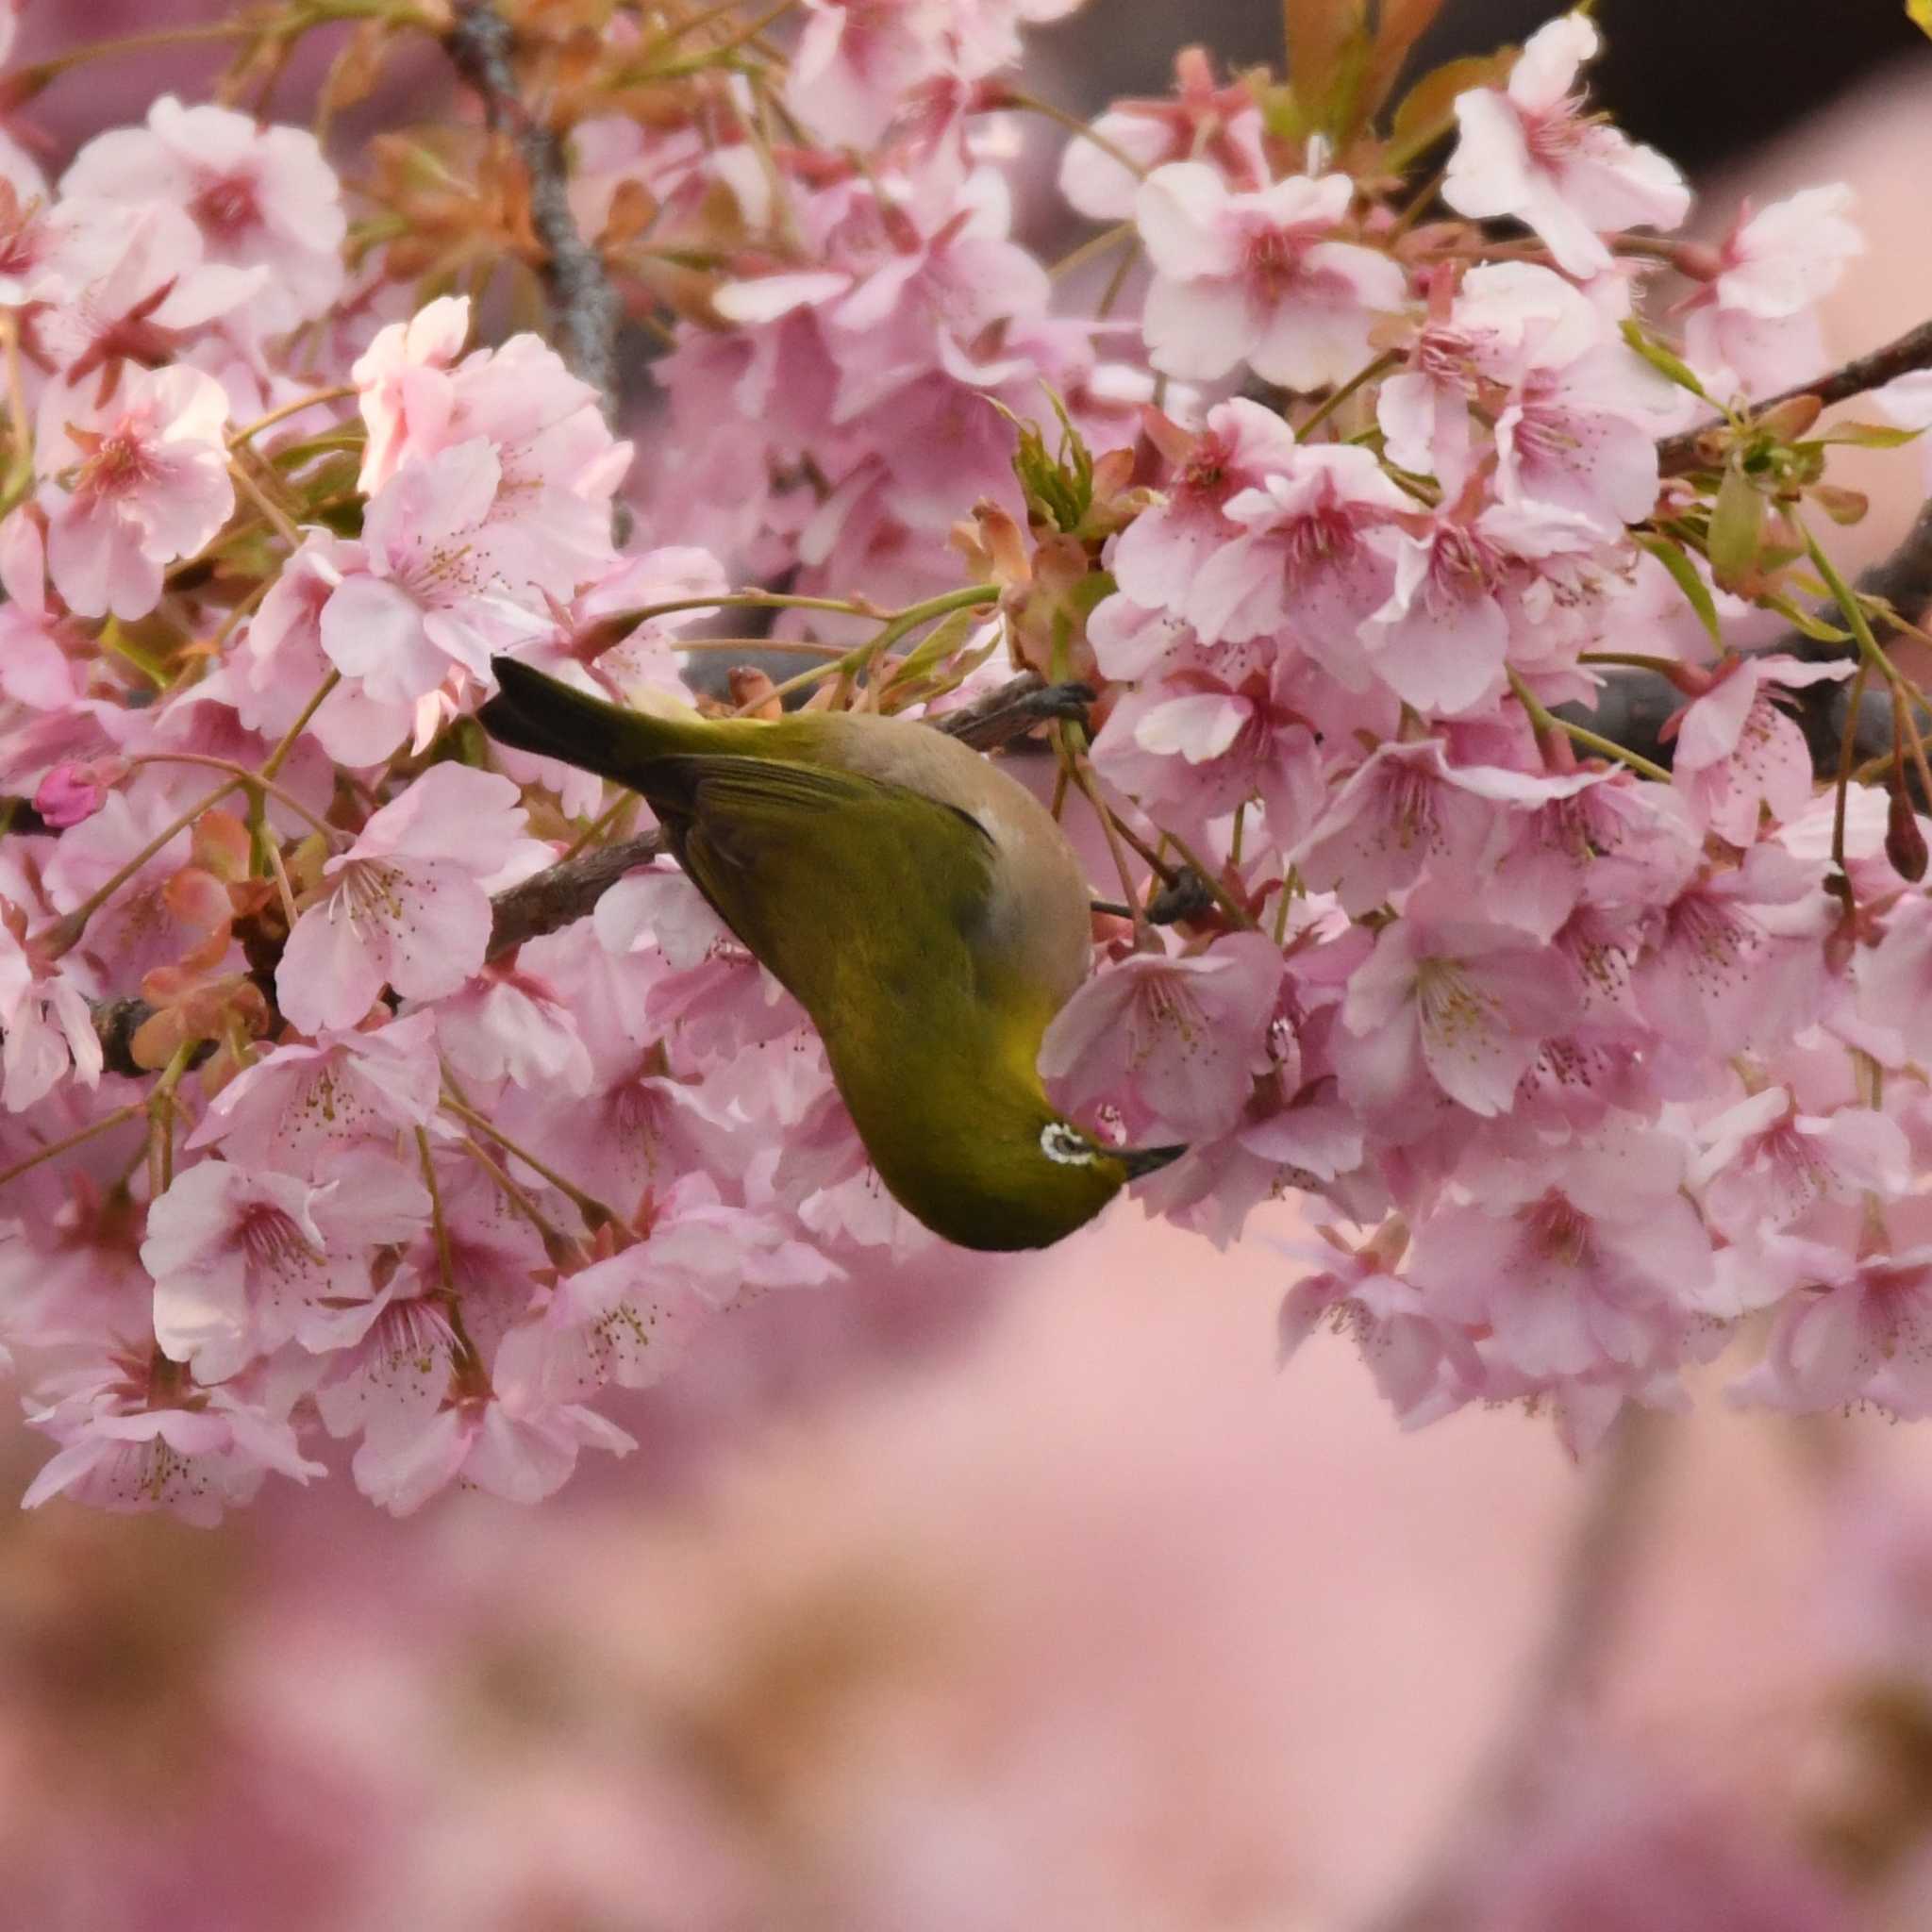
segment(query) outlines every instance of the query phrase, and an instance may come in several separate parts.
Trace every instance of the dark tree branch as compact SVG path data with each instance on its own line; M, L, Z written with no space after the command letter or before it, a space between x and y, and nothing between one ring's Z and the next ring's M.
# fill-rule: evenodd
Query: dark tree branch
M607 418L615 421L619 392L617 344L622 308L596 249L580 234L569 206L567 162L562 136L534 115L523 101L512 64L514 30L488 0L458 0L455 22L443 41L454 65L480 98L490 127L508 133L527 175L532 225L547 255L541 274L555 312L559 349L572 371L599 391Z
M1608 677L1593 709L1578 706L1558 707L1558 715L1588 726L1654 762L1670 765L1673 748L1657 735L1664 724L1686 701L1684 694L1662 676L1644 671L1618 671ZM1925 503L1895 550L1859 577L1857 589L1888 605L1907 622L1916 622L1932 599L1932 501ZM1822 682L1793 692L1790 711L1805 735L1816 771L1824 774L1837 769L1852 693L1848 682ZM1892 750L1892 705L1887 691L1867 686L1854 735L1854 756L1858 764L1886 755ZM1856 645L1815 639L1794 628L1762 648L1767 652L1788 654L1811 662L1856 658ZM1827 607L1820 615L1832 622L1838 613Z
M661 834L654 830L604 847L592 849L559 863L496 895L492 902L492 926L487 958L493 961L525 941L563 928L592 910L604 892L629 873L648 863L667 849Z
M1898 375L1932 366L1932 322L1924 323L1879 348L1855 358L1817 378L1753 405L1752 414L1760 415L1785 401L1810 395L1827 407L1883 385ZM1714 420L1661 441L1657 446L1660 471L1667 477L1699 467L1702 458L1699 445L1706 435L1726 425Z
M1042 724L1062 720L1084 724L1095 693L1091 687L1078 683L1046 684L1036 672L1027 671L971 704L931 721L936 727L981 751L991 751Z

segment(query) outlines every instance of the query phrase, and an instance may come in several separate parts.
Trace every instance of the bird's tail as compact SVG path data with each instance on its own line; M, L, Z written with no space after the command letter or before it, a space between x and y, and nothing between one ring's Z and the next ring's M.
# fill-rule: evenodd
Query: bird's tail
M645 790L644 769L654 760L688 748L685 734L675 723L610 704L565 684L520 661L499 656L491 660L500 691L480 708L476 716L493 739L511 747L575 765L637 790Z

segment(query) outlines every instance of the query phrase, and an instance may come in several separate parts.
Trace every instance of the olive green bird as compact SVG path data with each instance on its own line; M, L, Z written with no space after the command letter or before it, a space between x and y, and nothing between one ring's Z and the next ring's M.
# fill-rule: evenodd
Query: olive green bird
M968 1249L1010 1250L1049 1246L1092 1219L1129 1180L1174 1159L1184 1149L1108 1150L1054 1108L1036 1068L1044 1029L1086 975L1091 957L1090 897L1082 868L1057 823L1022 786L958 740L925 725L870 714L796 713L771 721L649 715L602 702L512 659L495 659L500 692L478 714L500 742L588 770L641 792L659 818L676 859L727 926L798 1000L821 1033L834 1077L873 1163L891 1194L930 1230Z

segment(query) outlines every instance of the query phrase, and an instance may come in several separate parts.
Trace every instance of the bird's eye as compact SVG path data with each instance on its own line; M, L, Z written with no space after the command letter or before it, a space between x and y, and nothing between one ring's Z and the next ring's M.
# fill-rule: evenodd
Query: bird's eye
M1091 1164L1095 1158L1095 1150L1088 1140L1075 1128L1064 1122L1051 1122L1043 1128L1041 1137L1041 1151L1051 1159L1061 1164Z

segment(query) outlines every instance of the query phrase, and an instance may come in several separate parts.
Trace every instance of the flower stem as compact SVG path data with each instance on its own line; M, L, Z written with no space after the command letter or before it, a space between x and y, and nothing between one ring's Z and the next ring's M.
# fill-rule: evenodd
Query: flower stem
M1583 726L1556 716L1537 699L1513 667L1507 673L1512 690L1539 734L1560 732L1582 748L1625 765L1645 777L1667 784L1672 781L1669 771L1640 755Z

